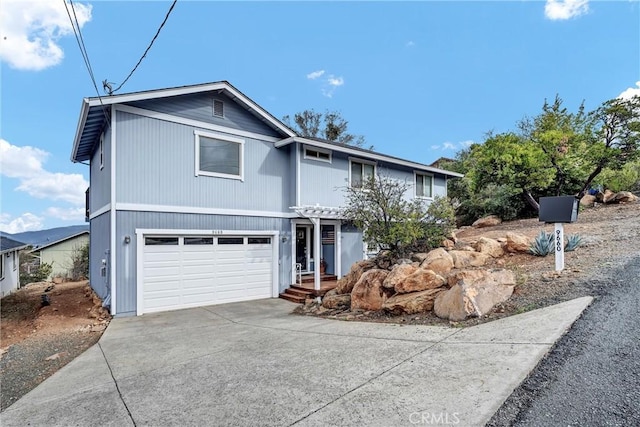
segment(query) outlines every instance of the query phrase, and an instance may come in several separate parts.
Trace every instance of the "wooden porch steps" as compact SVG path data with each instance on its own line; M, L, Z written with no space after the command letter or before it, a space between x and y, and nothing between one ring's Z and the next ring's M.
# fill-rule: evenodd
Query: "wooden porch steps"
M303 277L302 281L302 285L296 284L292 285L279 295L282 298L295 303L304 303L307 298L313 298L317 296L322 296L330 290L334 289L337 286L336 275L326 275L322 277L321 287L319 291L315 291L313 287L313 276L309 282L308 278Z

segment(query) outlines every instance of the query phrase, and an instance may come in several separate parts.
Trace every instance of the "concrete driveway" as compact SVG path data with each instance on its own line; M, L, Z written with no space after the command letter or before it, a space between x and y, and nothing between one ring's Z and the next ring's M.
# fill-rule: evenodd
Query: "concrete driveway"
M466 329L444 327L408 326L336 321L289 315L294 306L286 301L275 299L215 306L113 320L98 343L1 414L0 421L3 426L24 425L200 425L295 426L356 425L381 426L446 424L467 426L484 424L590 302L591 298L580 299Z

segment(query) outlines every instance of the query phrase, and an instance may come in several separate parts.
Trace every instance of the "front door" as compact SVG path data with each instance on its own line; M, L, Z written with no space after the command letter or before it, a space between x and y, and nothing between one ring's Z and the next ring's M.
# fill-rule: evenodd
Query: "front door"
M309 272L313 271L313 259L312 255L313 247L313 240L312 225L296 225L296 263L302 264L301 265L302 272Z

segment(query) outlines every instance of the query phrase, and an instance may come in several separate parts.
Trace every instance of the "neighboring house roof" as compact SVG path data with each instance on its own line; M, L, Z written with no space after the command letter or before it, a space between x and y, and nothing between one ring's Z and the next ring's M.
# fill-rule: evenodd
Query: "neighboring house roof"
M226 81L219 81L210 83L136 92L118 95L100 97L84 98L81 107L81 112L75 137L71 160L77 162L89 160L95 143L105 127L110 112L109 105L138 101L214 91L223 91L232 99L242 105L253 114L279 133L284 137L294 136L295 132L252 100Z
M304 137L291 137L275 143L275 147L281 147L292 143L297 142L316 147L328 149L348 154L364 156L370 159L387 162L412 168L453 177L463 177L463 174L445 170L392 156L379 153L375 151L361 148L356 146L342 144L318 138Z
M33 249L31 252L37 252L50 247L72 239L85 234L89 235L89 231L82 231L66 237L53 242L47 243Z
M90 227L86 224L81 225L77 225L34 231L30 231L13 234L4 233L0 233L1 234L14 240L20 241L32 246L37 247L64 239L70 236L75 235L83 231L88 232Z
M4 236L0 236L0 254L4 254L4 253L23 249L29 245L22 242L14 240L10 238Z

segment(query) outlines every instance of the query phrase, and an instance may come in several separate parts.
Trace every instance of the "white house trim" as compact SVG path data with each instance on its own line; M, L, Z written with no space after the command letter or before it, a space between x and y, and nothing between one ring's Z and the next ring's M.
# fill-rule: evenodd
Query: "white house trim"
M108 275L110 282L110 289L111 298L110 307L111 315L117 315L117 304L116 306L117 289L116 285L117 279L117 275L116 262L117 258L116 253L116 211L113 209L110 210L110 254L109 271ZM110 206L116 206L116 201L116 143L117 126L116 119L116 109L113 104L111 107L111 150L110 167L111 177Z
M296 142L302 143L308 145L344 153L355 156L359 158L363 158L375 161L381 161L396 165L400 165L424 171L431 172L453 177L463 177L464 175L459 173L445 170L417 163L370 151L353 148L345 145L336 144L309 139L301 137L293 137L280 140L273 145L277 148Z
M98 209L91 213L89 219L93 219L107 212L111 209L111 205L112 204L108 203L107 204Z
M295 218L299 216L295 213L291 213L268 211L244 210L234 209L212 208L181 206L159 205L130 203L117 203L114 210L127 211L140 211L149 212L172 213L202 214L217 215L241 216L260 217L285 218Z
M279 235L279 231L273 230L203 230L181 229L141 229L135 228L136 240L136 313L138 316L143 314L144 282L144 237L148 235L151 236L219 236L223 235L234 236L272 236L272 297L277 297L279 293Z
M296 153L295 151L296 159L296 169L295 173L296 173L295 179L296 187L296 205L299 205L301 198L301 191L300 187L301 183L301 172L300 167L301 169L300 152L300 144L296 144Z
M191 119L184 118L166 113L162 113L126 105L116 105L116 110L123 112L141 116L183 125L190 126L213 131L226 133L227 134L249 138L262 140L274 143L281 140L280 138L269 136L247 131L240 130Z
M243 139L231 137L217 133L205 132L197 130L194 130L195 140L195 176L207 176L239 180L244 182L244 158L245 140ZM200 136L207 138L236 143L240 145L239 156L239 175L235 175L215 172L203 171L200 168Z
M113 95L108 97L96 98L85 98L83 103L92 106L115 104L119 104L150 99L155 99L190 94L223 90L234 100L238 101L250 109L255 111L258 115L285 134L291 136L295 136L295 133L261 107L231 85L227 82L215 82L202 84L171 88L159 89L120 95Z
M414 170L414 181L413 185L414 189L414 197L419 199L426 200L434 200L435 181L435 177L433 173L426 172L422 171ZM421 196L417 195L417 175L427 176L431 176L431 183L430 190L431 196ZM445 189L446 187L446 180L445 182Z

